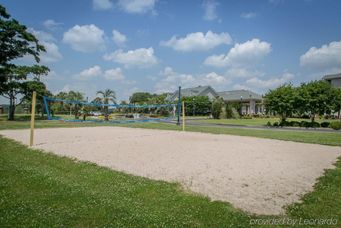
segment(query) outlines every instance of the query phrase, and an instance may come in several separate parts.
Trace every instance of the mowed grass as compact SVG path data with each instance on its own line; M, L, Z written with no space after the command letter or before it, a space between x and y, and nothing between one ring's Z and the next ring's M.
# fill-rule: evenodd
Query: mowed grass
M274 139L299 142L319 144L337 146L341 146L341 131L330 132L294 131L285 131L270 129L246 129L235 127L237 128L227 128L216 126L194 126L186 125L186 131L201 132L206 133L235 135L256 137ZM41 120L37 119L35 126L37 128L72 127L85 127L108 126L116 126L129 127L153 129L168 130L182 130L182 127L174 124L162 123L131 123L127 124L97 123L89 122L91 123L81 123L56 121ZM22 120L14 121L7 121L0 117L0 130L9 129L25 129L30 127L30 122Z
M126 174L85 162L81 162L32 149L0 136L0 165L1 169L0 192L0 223L2 227L63 227L184 227L250 227L250 222L256 219L332 219L340 224L341 218L341 159L336 164L336 169L328 170L316 185L314 191L304 196L301 203L290 205L286 210L286 214L281 216L256 216L240 211L227 202L217 202L196 194L184 191L178 184L151 180Z
M211 119L197 120L199 122L209 123L220 124L241 125L244 126L267 126L265 125L269 122L272 124L276 122L280 122L280 119L278 118L253 118L251 119ZM296 121L300 122L302 121L306 121L310 122L310 120L308 119L292 118L288 118L287 121ZM326 119L316 119L315 121L320 123L323 122L328 122L332 121L332 120ZM338 121L336 120L334 120L334 121Z
M227 227L248 227L250 216L232 207L229 203L213 202L207 198L183 191L178 184L159 181L153 181L145 178L133 176L84 162L77 162L71 159L41 152L36 150L29 149L25 146L0 137L0 149L1 185L0 198L0 225L7 227L60 227L64 226L89 227L126 227L169 226L174 227L189 226L210 227L214 226Z

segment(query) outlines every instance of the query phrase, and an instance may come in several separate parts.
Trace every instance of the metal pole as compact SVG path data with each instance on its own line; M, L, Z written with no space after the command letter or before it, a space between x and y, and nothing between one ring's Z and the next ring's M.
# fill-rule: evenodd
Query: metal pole
M35 114L36 98L36 91L33 91L32 101L31 118L30 135L30 146L33 146L34 132L35 118Z
M182 105L182 130L185 131L185 103L183 100Z
M180 121L181 109L181 86L179 86L178 101L178 112L177 125L180 125Z

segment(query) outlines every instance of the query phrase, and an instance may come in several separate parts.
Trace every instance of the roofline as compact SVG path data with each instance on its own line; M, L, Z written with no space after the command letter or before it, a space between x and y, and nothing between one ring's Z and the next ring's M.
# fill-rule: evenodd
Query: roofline
M341 73L337 73L339 74L335 74L327 75L323 76L322 79L327 80L337 79L341 78Z

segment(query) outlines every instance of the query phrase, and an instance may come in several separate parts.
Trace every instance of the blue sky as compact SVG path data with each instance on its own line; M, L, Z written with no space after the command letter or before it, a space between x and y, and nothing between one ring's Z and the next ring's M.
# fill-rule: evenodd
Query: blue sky
M42 55L42 64L49 66L51 72L44 80L53 94L61 91L76 90L80 91L90 98L94 98L97 90L109 88L116 91L118 100L126 99L135 91L163 92L174 91L179 85L186 87L209 84L219 91L239 89L249 89L261 93L287 82L298 84L305 81L321 78L324 74L341 72L341 1L335 0L211 0L188 0L184 1L168 0L54 0L0 0L12 16L29 27L47 49L47 53ZM29 64L33 61L25 56L19 63Z

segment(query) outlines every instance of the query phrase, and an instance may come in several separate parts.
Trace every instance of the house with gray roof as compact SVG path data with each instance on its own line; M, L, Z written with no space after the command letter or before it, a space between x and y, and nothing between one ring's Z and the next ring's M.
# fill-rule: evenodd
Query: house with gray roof
M333 86L338 87L336 88L341 88L341 73L337 74L329 75L325 75L322 79L327 81Z
M210 86L196 86L198 87L181 89L181 96L185 97L194 96L205 96L209 97L210 100L213 100L218 97L218 95L216 91ZM178 90L176 91L168 97L167 96L167 100L172 101L174 101L178 99L178 95L179 91Z
M197 86L197 87L181 89L181 96L185 97L192 96L208 96L211 101L217 98L221 97L226 103L233 102L237 102L241 103L242 108L240 109L241 114L258 114L264 112L264 107L262 103L263 97L257 93L247 90L237 90L229 91L217 92L210 86ZM172 102L177 100L179 91L178 90L173 93L167 97L167 100Z
M256 114L263 113L264 111L264 107L262 103L263 99L261 95L256 93L249 90L234 90L232 91L228 91L218 92L219 97L223 98L223 99L226 103L233 102L239 102L242 106L241 110L241 114Z

